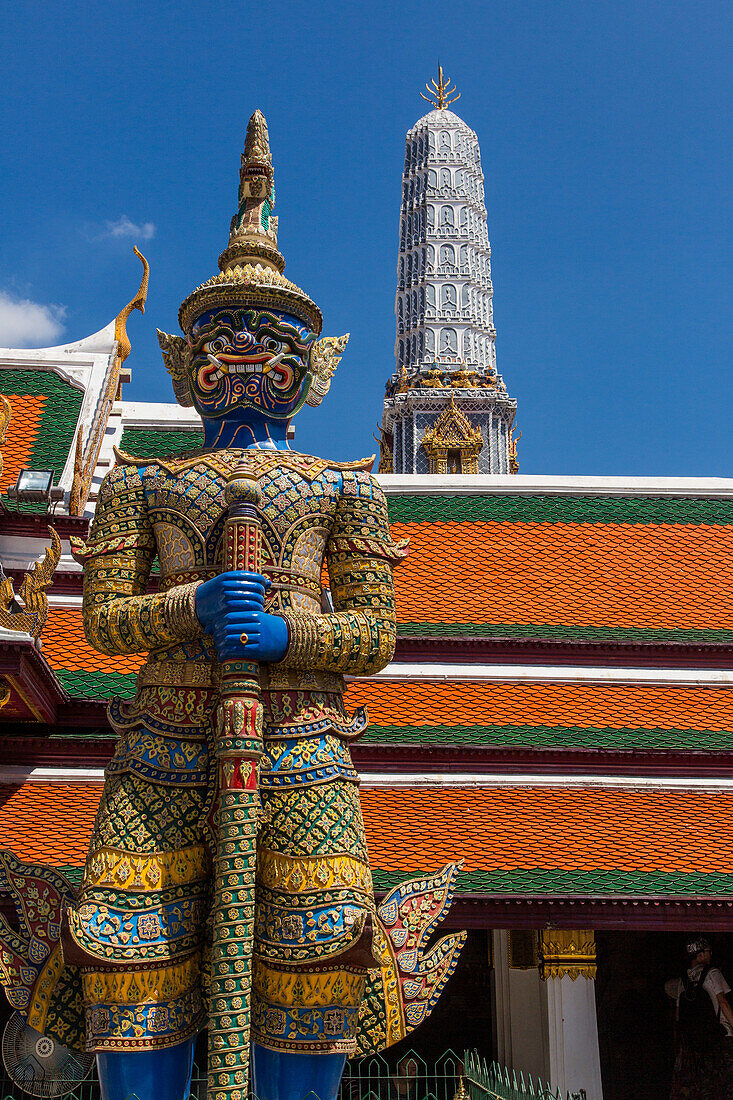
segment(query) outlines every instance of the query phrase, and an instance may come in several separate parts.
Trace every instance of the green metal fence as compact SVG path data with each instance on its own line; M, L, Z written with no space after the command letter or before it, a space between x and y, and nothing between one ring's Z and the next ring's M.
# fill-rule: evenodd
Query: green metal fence
M465 1079L470 1100L586 1100L586 1093L583 1088L578 1092L568 1093L564 1099L559 1089L554 1089L548 1084L538 1079L534 1080L495 1062L488 1062L475 1052L466 1052L464 1059L464 1067Z
M339 1100L470 1100L585 1100L585 1091L563 1097L559 1091L538 1080L534 1081L494 1062L488 1062L473 1051L460 1056L448 1049L434 1061L426 1061L417 1051L409 1051L389 1060L380 1054L347 1062L342 1082ZM101 1100L96 1070L92 1069L91 1074L68 1095L66 1100ZM28 1095L13 1084L0 1062L0 1100L27 1100ZM206 1100L207 1086L205 1066L194 1065L190 1100Z
M342 1082L339 1100L453 1100L457 1090L464 1060L452 1051L446 1051L434 1062L428 1062L416 1052L410 1051L390 1061L379 1055L347 1062ZM66 1100L101 1100L96 1070L92 1070L87 1078L66 1095ZM28 1095L12 1082L0 1062L0 1100L28 1100ZM190 1100L206 1100L207 1090L206 1067L194 1064Z
M340 1100L452 1100L456 1094L463 1069L463 1057L448 1049L437 1060L428 1062L415 1051L409 1051L389 1060L380 1054L347 1062L341 1087Z

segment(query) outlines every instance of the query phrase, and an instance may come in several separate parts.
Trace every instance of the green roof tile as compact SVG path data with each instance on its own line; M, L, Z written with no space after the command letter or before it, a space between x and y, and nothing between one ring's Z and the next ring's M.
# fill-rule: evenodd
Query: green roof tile
M457 638L470 637L492 639L590 640L607 641L699 643L714 642L733 643L733 630L685 629L664 629L590 626L570 624L497 624L454 622L428 623L400 622L398 626L398 637L434 637Z
M564 749L580 748L625 751L636 750L733 751L733 731L653 728L591 728L554 726L506 725L467 726L463 725L401 726L371 724L361 739L362 743L390 745L443 745L447 747L551 748Z
M8 397L12 405L13 396L42 396L47 398L39 422L37 432L27 462L30 467L37 469L53 469L55 473L54 484L58 483L72 446L83 398L83 392L51 371L38 369L28 370L2 369L0 373L0 393ZM12 503L12 509L27 513L46 512L46 505L21 505L19 509ZM11 419L9 433L22 431L22 426Z
M543 896L582 896L587 898L615 896L628 897L680 897L692 899L699 897L706 899L713 897L733 898L733 874L711 873L628 872L617 870L566 871L537 868L519 868L505 871L481 871L459 872L456 881L456 892L467 894ZM389 890L411 876L403 871L389 872L373 867L374 888L379 892Z
M136 675L99 671L83 671L56 670L56 675L69 695L76 698L97 699L105 700L115 697L126 699L133 698L135 694L136 684Z
M201 449L203 445L203 429L176 431L126 428L123 432L120 445L122 451L137 458L148 460L159 458L174 457Z
M566 494L469 494L451 495L447 492L433 495L389 495L390 522L495 522L599 524L696 524L733 525L733 499L710 497L583 496Z
M604 871L563 871L538 868L519 868L508 871L481 871L459 872L456 879L456 893L495 896L580 896L588 898L619 897L639 898L674 897L689 899L733 898L733 874L696 872L690 873ZM419 875L420 871L387 871L373 867L374 889L380 893L388 891L407 879ZM59 870L76 886L81 880L82 864L57 866Z

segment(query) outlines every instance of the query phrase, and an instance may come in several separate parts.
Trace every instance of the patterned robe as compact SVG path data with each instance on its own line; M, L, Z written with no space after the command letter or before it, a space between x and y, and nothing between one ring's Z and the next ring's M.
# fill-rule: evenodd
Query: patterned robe
M84 565L84 621L88 641L107 655L148 652L132 703L112 703L109 714L119 737L92 836L79 901L69 916L67 962L81 964L89 1051L144 1049L177 1045L205 1023L207 919L215 800L212 731L217 702L217 663L211 639L203 635L194 607L196 585L220 572L225 482L243 459L259 482L265 571L272 581L265 608L286 618L291 640L284 660L261 668L265 755L260 766L261 829L258 841L252 1016L252 1039L270 1048L309 1052L353 1050L358 1011L364 990L373 896L358 790L348 744L366 728L366 714L345 712L343 673L374 674L391 659L396 638L392 566L404 553L391 541L383 493L362 462L343 466L290 452L236 450L165 461L140 462L127 456L104 480L89 542L77 552ZM322 609L322 568L328 571L333 608ZM156 558L161 572L158 593L146 594Z

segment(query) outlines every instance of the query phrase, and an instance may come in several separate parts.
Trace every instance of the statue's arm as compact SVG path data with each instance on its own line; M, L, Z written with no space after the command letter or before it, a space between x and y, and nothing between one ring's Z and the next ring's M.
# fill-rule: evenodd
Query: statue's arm
M178 586L159 594L145 594L156 550L155 537L149 516L140 474L135 466L117 466L103 480L89 539L85 547L76 549L76 558L84 563L83 619L86 638L95 649L110 655L143 652L200 635L202 629L195 612L195 593L198 583Z
M321 614L293 611L281 612L288 626L289 643L281 666L368 675L382 669L393 657L396 637L396 617L392 568L405 554L392 540L384 495L376 480L365 472L344 472L343 488L326 553L334 612Z

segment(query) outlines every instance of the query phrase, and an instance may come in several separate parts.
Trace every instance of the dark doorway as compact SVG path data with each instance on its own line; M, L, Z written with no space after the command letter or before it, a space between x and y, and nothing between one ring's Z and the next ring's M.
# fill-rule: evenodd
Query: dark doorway
M596 989L599 1040L604 1100L668 1100L674 1061L674 1005L664 990L666 980L680 975L685 965L684 943L696 933L694 929L689 932L596 932L598 970ZM733 977L733 936L725 933L706 934L713 946L713 965L719 967L730 984Z

